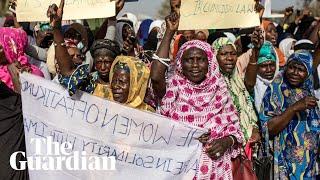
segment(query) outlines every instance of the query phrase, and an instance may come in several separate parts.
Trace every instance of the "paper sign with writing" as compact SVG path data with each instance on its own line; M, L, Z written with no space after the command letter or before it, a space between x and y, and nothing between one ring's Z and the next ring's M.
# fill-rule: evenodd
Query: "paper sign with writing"
M23 73L21 78L24 125L26 137L27 156L35 156L36 149L30 142L30 138L38 138L47 139L52 136L53 141L61 143L66 142L70 142L72 146L72 151L86 151L88 155L93 155L98 157L105 156L114 156L116 160L116 171L73 171L67 170L57 171L29 170L31 180L71 180L80 179L87 180L118 179L143 180L156 179L192 179L198 167L202 146L196 138L203 134L206 130L173 121L162 116L152 113L137 110L84 93L78 92L75 96L70 97L65 89L59 85L32 75ZM42 147L48 151L48 148Z
M181 17L179 27L180 30L206 29L216 29L239 28L243 28L250 27L259 26L260 23L259 18L259 14L256 13L254 8L255 4L254 0L183 0L181 7Z
M110 0L65 0L65 5L64 9L63 20L91 19L96 18L101 18L110 17L115 15L115 1L110 2ZM59 6L61 0L18 0L16 9L17 19L20 22L48 21L47 14L47 10L50 5L54 3Z

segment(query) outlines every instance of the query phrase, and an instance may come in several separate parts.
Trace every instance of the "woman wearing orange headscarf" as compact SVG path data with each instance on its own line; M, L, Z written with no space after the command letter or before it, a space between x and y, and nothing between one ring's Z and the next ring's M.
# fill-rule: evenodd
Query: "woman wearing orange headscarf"
M282 67L285 65L286 61L284 54L281 51L277 46L278 34L275 25L274 26L273 22L267 20L263 20L262 23L262 27L265 32L265 40L271 42L276 52L277 56L279 60L279 64L281 68Z

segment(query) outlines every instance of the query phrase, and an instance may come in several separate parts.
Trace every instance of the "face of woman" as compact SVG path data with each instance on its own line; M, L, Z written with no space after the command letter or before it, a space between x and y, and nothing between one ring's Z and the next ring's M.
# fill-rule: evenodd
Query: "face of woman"
M274 77L276 69L276 63L272 61L267 61L265 62L264 62L258 65L258 72L257 72L259 76L261 76L263 79L272 80Z
M286 69L285 71L285 75L287 79L291 85L297 87L306 80L308 73L306 68L303 64L296 62L293 61L288 64Z
M275 25L272 23L270 24L269 24L266 30L266 40L271 42L274 45L272 46L276 46L277 45L278 33L277 33Z
M127 100L129 95L130 85L130 73L122 69L117 69L114 73L111 84L113 99L117 102L121 103L125 103Z
M114 60L114 57L107 51L109 50L103 49L99 49L95 51L93 56L94 58L95 66L95 70L97 70L100 78L106 82L109 82L109 75L112 64Z
M125 40L129 37L132 36L134 36L134 32L132 28L127 24L124 24L122 31L122 35L124 41Z
M219 65L220 68L223 73L232 74L233 70L234 70L237 60L237 53L235 49L232 45L228 45L224 46L218 51L217 58Z
M199 84L206 78L206 74L208 73L208 59L206 54L203 50L196 48L191 48L187 50L186 50L183 55L182 58L182 71L184 76L189 80L194 83Z
M75 65L77 66L82 64L83 60L83 57L81 53L78 48L72 48L74 47L70 48L67 49L69 54L72 58L72 60L74 64Z

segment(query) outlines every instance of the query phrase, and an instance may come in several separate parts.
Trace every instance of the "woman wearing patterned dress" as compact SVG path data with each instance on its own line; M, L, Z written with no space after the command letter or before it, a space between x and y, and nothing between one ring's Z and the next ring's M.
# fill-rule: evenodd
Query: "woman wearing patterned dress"
M289 57L284 72L281 72L269 86L264 96L260 114L259 114L265 137L271 140L271 147L274 157L274 179L316 179L316 169L317 165L316 161L318 154L320 126L319 125L320 120L319 111L317 104L318 99L314 98L313 83L313 69L312 65L313 59L311 54L306 51L297 51Z

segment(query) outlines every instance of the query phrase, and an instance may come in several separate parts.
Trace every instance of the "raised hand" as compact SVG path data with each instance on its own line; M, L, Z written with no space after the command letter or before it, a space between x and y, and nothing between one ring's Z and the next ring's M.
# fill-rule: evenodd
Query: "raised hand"
M65 0L61 0L60 3L59 7L55 4L50 5L47 11L47 17L51 18L50 19L50 23L51 27L56 28L61 28L62 17L63 15L64 4Z
M259 49L260 49L264 42L264 39L262 29L260 27L256 27L254 31L251 35L251 41L254 46L254 48Z
M293 10L294 6L289 6L291 7L287 7L285 10L285 14L284 12L285 17L287 17L293 14Z
M166 24L166 26L167 30L174 31L174 32L178 30L180 17L178 13L176 12L172 12L170 15L165 18Z
M125 3L125 0L116 0L116 17L123 8Z

